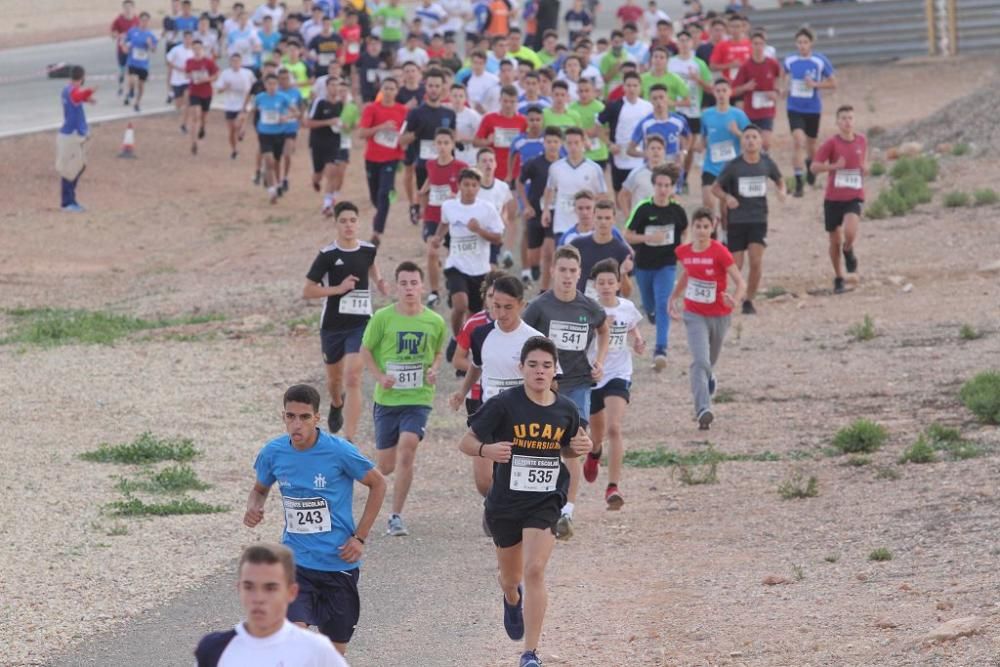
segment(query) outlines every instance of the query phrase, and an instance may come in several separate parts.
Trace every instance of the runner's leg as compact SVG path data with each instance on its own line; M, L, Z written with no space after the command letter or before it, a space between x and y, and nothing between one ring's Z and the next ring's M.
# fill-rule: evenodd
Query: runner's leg
M747 287L746 300L751 301L754 299L760 284L762 276L762 269L765 246L759 243L750 243L748 247L747 253L749 257L749 274L747 282Z
M396 470L393 484L392 513L397 515L401 514L413 480L416 450L419 444L419 438L418 434L405 431L401 431L397 447L392 449L399 451L396 457Z
M347 353L344 358L344 385L346 389L344 404L344 435L349 441L354 442L356 435L362 407L362 382L363 362L359 353Z
M836 278L843 278L841 259L842 243L841 232L841 228L839 227L833 231L828 233L829 241L829 255L834 271Z
M696 416L711 408L711 403L708 384L711 373L712 364L710 354L710 342L709 319L715 318L708 318L688 312L684 312L683 317L685 325L689 350L692 357L689 372L689 378Z
M620 485L624 454L624 445L622 429L622 424L627 405L625 399L619 396L610 395L605 397L605 413L607 424L606 430L609 448L608 484Z
M858 214L854 213L847 213L844 217L843 225L844 232L843 249L846 253L854 250L854 244L856 240L860 223L860 218Z
M548 598L545 582L545 571L555 544L555 537L549 529L524 528L522 546L523 557L524 609L523 613L525 628L524 647L526 651L537 650L541 635L544 617L547 607Z
M452 307L450 316L453 335L456 336L460 333L463 325L468 314L469 306L469 294L462 292L453 292L451 296Z

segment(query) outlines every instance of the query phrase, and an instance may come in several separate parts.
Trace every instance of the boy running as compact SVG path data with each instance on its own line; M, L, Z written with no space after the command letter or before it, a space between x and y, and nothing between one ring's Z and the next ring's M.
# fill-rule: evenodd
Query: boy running
M441 127L436 130L434 140L436 155L426 161L424 181L418 193L421 199L423 224L422 237L426 245L428 275L430 286L427 302L428 307L435 307L440 299L441 267L439 253L440 244L435 245L434 237L441 220L441 208L445 201L453 198L459 189L459 174L469 166L465 162L454 159L455 143L455 132L452 128Z
M190 81L188 89L188 109L191 118L190 127L192 136L191 153L196 155L198 151L198 140L205 137L205 121L212 102L213 85L219 75L219 70L210 54L206 53L203 43L197 39L192 42L193 56L186 61L185 69Z
M811 186L815 181L815 173L811 171L810 166L818 137L822 107L820 89L833 90L837 85L834 67L824 55L813 52L814 35L808 28L802 28L796 34L797 53L789 55L783 61L783 86L787 93L787 114L794 144L793 166L796 180L795 197L803 197L803 174Z
M254 105L259 114L257 125L260 152L264 161L264 180L271 204L276 203L278 196L278 187L279 167L285 140L285 122L297 112L291 105L288 97L278 91L278 77L272 73L264 76L265 90L254 97Z
M153 32L149 30L150 13L142 12L139 17L139 24L129 29L124 38L124 45L128 50L127 63L129 75L129 89L123 103L126 107L134 99L134 111L139 112L144 90L145 83L149 76L150 62L150 55L156 48L157 40Z
M365 160L369 197L372 205L376 210L373 225L372 243L377 246L384 231L391 201L390 195L395 188L395 177L397 165L404 156L404 152L400 145L400 134L405 130L406 106L395 101L399 86L394 78L389 77L383 80L381 87L381 100L367 104L363 109L359 129L359 137L366 140Z

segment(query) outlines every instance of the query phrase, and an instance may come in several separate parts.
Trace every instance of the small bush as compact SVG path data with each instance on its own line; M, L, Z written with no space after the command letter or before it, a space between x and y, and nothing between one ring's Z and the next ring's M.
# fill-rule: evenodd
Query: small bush
M939 170L939 165L937 159L931 155L924 155L915 159L914 168L916 173L924 180L928 182L936 180Z
M943 205L948 208L955 208L968 206L970 202L970 198L967 192L960 191L953 191L945 194L943 201Z
M883 562L892 560L893 556L890 550L884 547L880 547L873 550L868 556L869 560L877 562Z
M880 220L889 217L889 212L884 202L878 199L877 199L865 209L865 214L869 219Z
M911 208L904 197L894 188L882 191L877 198L876 203L881 202L892 216L901 216L907 213Z
M7 311L14 319L14 328L7 337L0 339L0 343L23 343L49 347L75 343L109 345L132 332L182 325L207 323L225 318L217 314L193 314L171 319L147 320L110 312L45 308L37 309L20 308Z
M933 423L926 429L923 436L933 447L937 451L943 452L951 460L965 460L979 457L985 453L982 447L973 442L964 439L958 429L947 427L937 423Z
M186 438L167 439L154 436L149 432L144 432L132 442L115 445L101 444L97 450L81 454L80 458L86 461L104 463L137 464L145 464L168 460L182 462L192 460L198 453L191 440Z
M718 460L712 460L706 463L698 465L683 465L679 467L680 473L680 481L686 485L692 485L713 484L717 483L717 474Z
M965 383L960 391L960 397L964 405L982 422L988 424L1000 424L1000 372L995 371L981 372Z
M887 430L882 426L870 420L864 419L859 419L852 424L838 431L835 435L833 441L834 446L843 453L871 453L881 448L888 436Z
M961 339L967 341L976 340L982 337L982 332L978 331L970 324L963 324L960 329L959 334Z
M869 175L875 177L879 177L884 176L887 170L884 163L880 162L874 162L870 167Z
M786 288L779 286L773 286L766 289L763 293L764 298L773 299L788 294L788 290Z
M956 443L962 441L961 433L958 429L942 425L938 423L932 423L925 431L926 436L932 443L945 445Z
M974 190L973 195L974 202L976 206L987 206L996 204L1000 200L1000 196L996 191L991 188L983 188Z
M968 143L963 142L955 143L952 149L951 154L956 157L960 157L965 155L970 152L970 147Z
M876 337L876 333L874 321L870 316L866 314L862 322L851 326L847 332L855 341L862 342L870 340Z
M892 166L889 173L892 178L897 180L916 173L914 159L909 157L904 156L898 158Z
M228 511L228 507L208 504L189 497L184 497L180 499L176 499L163 503L146 503L138 498L130 497L124 500L112 502L108 506L114 516L161 516L217 513Z
M900 464L912 463L917 464L932 463L937 461L937 455L934 447L923 434L913 444L902 453L898 460Z
M851 467L861 467L869 465L871 462L871 458L867 456L861 456L855 455L849 457L844 463L843 465Z
M840 555L836 553L832 553L824 556L824 561L830 563L835 563L839 561Z
M176 465L164 469L158 472L149 474L148 479L135 481L123 478L119 480L118 489L126 494L142 491L158 494L178 493L189 490L205 490L211 487L198 478L196 472L188 465Z
M933 194L926 181L922 179L919 175L910 175L898 181L894 186L895 189L911 209L921 204L929 203L933 198Z
M818 479L814 476L805 479L801 472L796 472L791 477L780 484L777 491L780 497L785 500L794 499L811 498L819 495Z
M894 481L899 479L901 475L897 469L891 466L880 466L876 468L875 479Z

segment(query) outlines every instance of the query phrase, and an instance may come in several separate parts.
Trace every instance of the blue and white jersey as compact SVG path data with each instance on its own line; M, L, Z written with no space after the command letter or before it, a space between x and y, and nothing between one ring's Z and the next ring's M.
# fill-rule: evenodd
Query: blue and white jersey
M637 146L643 147L646 136L653 134L663 137L666 145L664 150L669 157L678 154L681 149L681 137L691 136L690 129L687 120L679 114L670 112L666 120L657 119L652 113L636 125L631 139Z
M257 130L260 134L275 135L285 133L285 125L281 118L289 113L290 105L290 98L278 90L275 94L271 95L266 92L259 93L254 97L255 105L259 112L259 120L257 124Z
M287 434L275 438L261 449L254 464L257 482L266 487L278 482L285 520L282 542L292 550L297 564L309 569L332 572L359 568L360 562L348 563L340 558L339 549L355 532L353 513L353 495L354 483L363 479L374 465L348 441L317 429L317 440L313 447L303 451L294 448Z
M527 111L530 107L538 107L542 109L551 107L552 103L550 98L544 96L540 96L539 99L532 101L527 100L525 95L521 94L518 99L518 113L522 115L526 115Z
M650 50L648 45L637 39L636 43L631 45L626 42L623 46L630 56L633 61L641 65L648 65L650 58Z
M741 109L730 107L725 113L721 112L715 107L709 107L703 111L701 122L701 133L705 138L706 149L702 171L717 177L725 166L741 153L741 134L733 134L730 129L730 123L735 122L740 132L750 124L749 119Z
M819 90L806 84L806 78L818 82L833 76L835 71L831 63L824 55L815 52L807 57L803 57L797 53L789 55L783 60L783 67L789 76L789 90L787 102L787 111L810 114L819 114L822 110L822 104Z
M175 34L177 38L181 37L184 31L189 31L193 33L197 32L198 24L198 17L194 16L187 16L180 15L173 17Z
M143 30L138 27L132 27L126 35L125 41L128 47L127 66L145 70L149 70L150 60L150 51L157 45L157 40L154 34L148 30Z
M523 165L544 152L544 136L534 137L530 137L525 133L520 133L512 142L509 149L511 157L520 156L520 163Z
M254 53L255 64L260 68L265 58L270 60L281 39L281 33L274 29L269 35L262 29L257 31L257 37L261 45L261 50Z
M286 96L289 102L289 109L300 109L302 106L303 98L298 88L293 86L287 89L279 89L278 94ZM287 121L284 125L284 133L289 134L297 134L299 127L299 123L298 119L294 119Z

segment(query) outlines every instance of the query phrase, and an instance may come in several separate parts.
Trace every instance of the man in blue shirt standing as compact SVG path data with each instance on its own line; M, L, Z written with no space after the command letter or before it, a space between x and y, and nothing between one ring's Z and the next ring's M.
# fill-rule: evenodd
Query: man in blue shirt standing
M85 156L84 147L88 134L88 129L83 103L97 103L93 96L97 88L83 88L85 73L83 66L73 66L71 70L71 82L62 90L61 97L64 117L64 121L57 138L57 148L56 167L61 177L61 207L64 212L81 212L85 209L77 203L75 193L77 183L85 168Z
M285 523L281 542L293 551L297 565L295 578L299 588L298 596L288 609L288 620L304 627L314 625L344 654L360 616L360 602L358 590L359 568L365 544L385 496L386 483L380 472L348 441L320 430L319 392L309 385L294 385L285 392L283 414L287 433L272 440L261 449L254 464L256 479L248 498L244 524L252 529L261 522L268 493L276 481L279 487ZM355 481L365 485L369 490L362 516L356 526L353 517L353 489Z
M124 101L126 107L134 98L134 110L139 113L145 83L149 75L151 53L155 51L157 40L153 32L149 30L150 14L143 11L140 15L139 25L130 29L125 38L125 45L128 50L127 63L129 74L129 91Z

